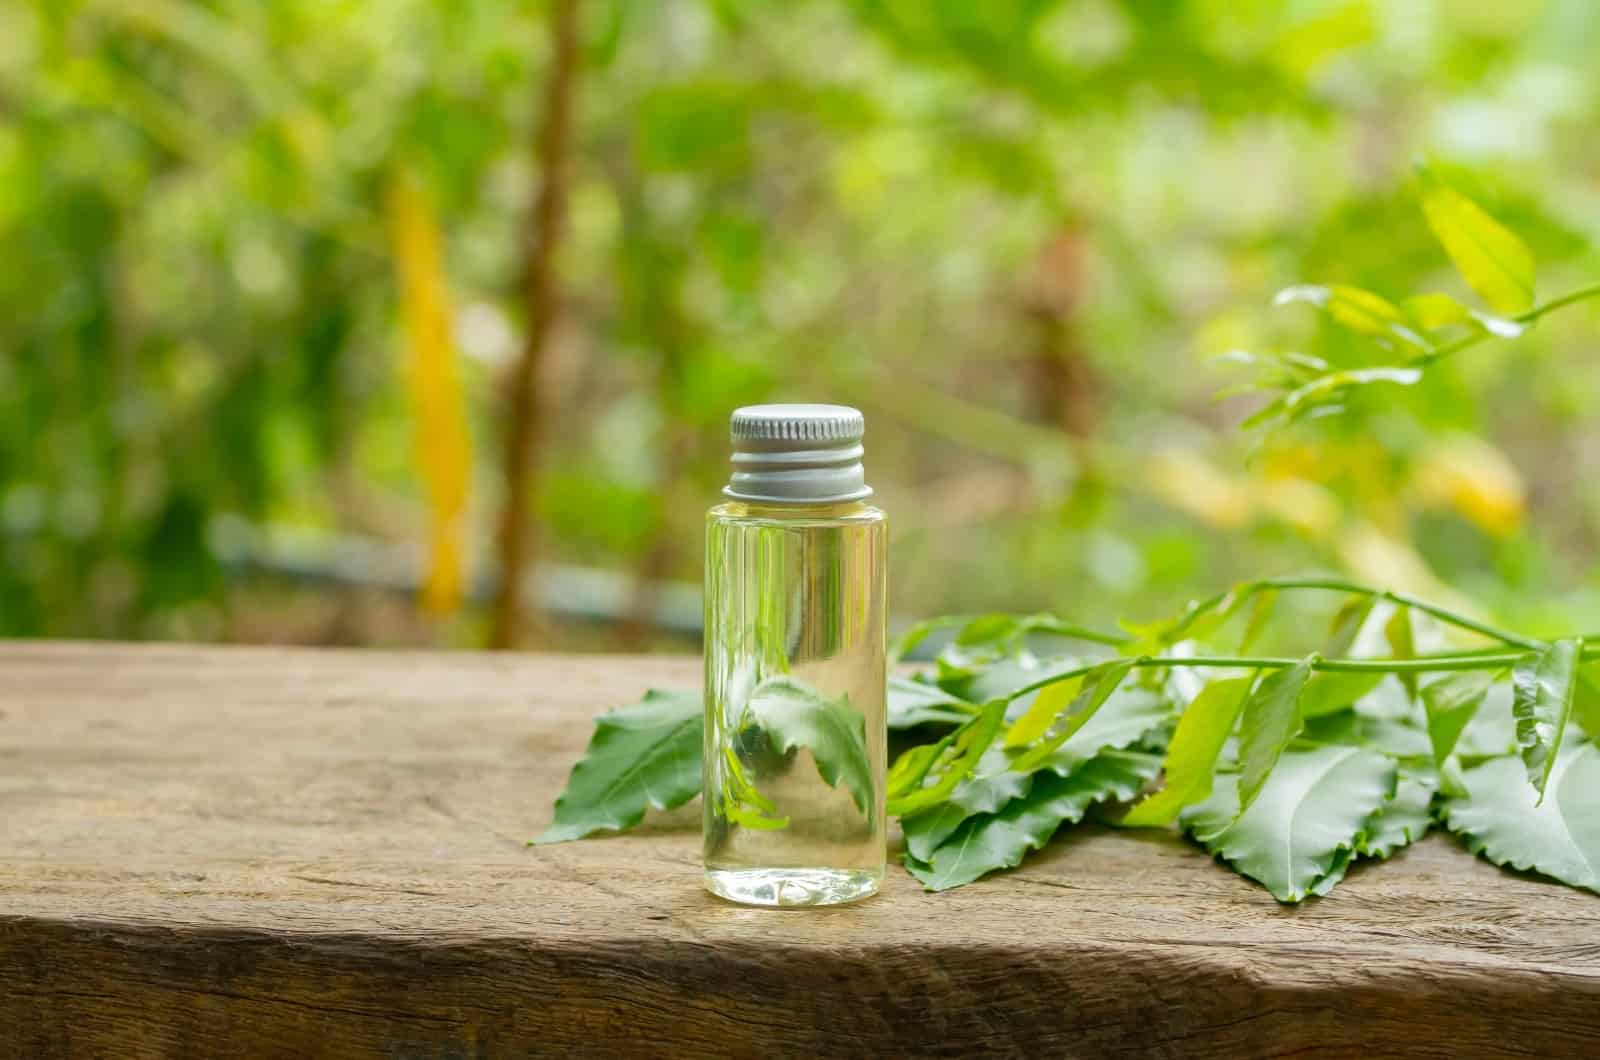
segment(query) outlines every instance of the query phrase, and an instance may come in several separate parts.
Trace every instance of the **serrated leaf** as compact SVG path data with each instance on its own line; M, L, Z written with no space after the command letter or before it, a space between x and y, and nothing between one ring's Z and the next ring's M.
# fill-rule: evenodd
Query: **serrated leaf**
M809 750L820 776L832 787L844 782L861 813L872 814L876 802L872 767L867 753L864 715L843 697L833 698L794 678L782 674L762 681L752 692L744 711L765 733L773 748L784 754L801 747Z
M1571 712L1576 687L1577 667L1581 658L1582 640L1574 638L1554 642L1543 650L1525 657L1513 669L1513 712L1519 749L1531 783L1542 798L1557 758Z
M1038 762L1040 766L1064 775L1106 750L1131 748L1141 744L1172 721L1176 708L1171 699L1161 691L1141 686L1124 684L1115 689L1093 716L1056 749L1054 753Z
M1116 659L1100 664L1083 676L1081 689L1068 708L1059 715L1048 733L1028 749L1013 766L1019 771L1025 772L1041 767L1073 735L1092 719L1134 666L1134 659Z
M920 768L893 779L889 789L888 813L893 816L909 816L944 802L960 783L972 774L978 763L997 737L1004 720L1006 701L997 698L983 706L980 712L934 747L935 751L917 764ZM915 786L909 786L904 779L913 773ZM903 757L896 764L896 775L901 773ZM907 755L920 752L920 747Z
M1103 753L1065 777L1048 772L1039 774L1026 796L1012 801L999 812L968 819L925 860L908 857L905 867L930 890L939 891L970 883L997 869L1016 867L1028 851L1040 849L1063 824L1079 821L1090 806L1106 799L1132 799L1159 768L1160 759L1154 755L1116 751Z
M1441 768L1454 750L1462 732L1481 707L1496 678L1494 674L1484 671L1461 671L1443 675L1421 688L1421 699L1426 715L1431 749L1436 767Z
M1469 198L1445 184L1423 169L1422 205L1428 223L1464 281L1497 312L1510 315L1524 312L1534 303L1535 266L1532 254L1522 240Z
M1495 758L1463 773L1467 796L1447 800L1443 813L1448 829L1465 837L1470 848L1497 864L1539 872L1564 882L1600 893L1600 750L1592 743L1581 743L1558 750L1542 803L1527 783L1523 766L1514 757Z
M1165 776L1163 789L1141 802L1120 823L1130 827L1153 827L1171 823L1185 806L1202 802L1210 796L1217 760L1242 708L1254 678L1248 676L1211 681L1190 703L1180 716L1163 764Z
M1517 338L1526 330L1526 325L1517 321L1471 309L1447 293L1431 292L1405 299L1403 307L1412 320L1425 332L1452 326L1466 326L1475 331L1503 338Z
M902 820L902 828L913 856L926 862L928 855L965 820L977 814L999 809L1006 801L1026 792L1033 776L1044 769L1065 777L1103 752L1136 747L1153 734L1162 731L1173 715L1173 705L1162 694L1147 688L1123 685L1113 692L1094 716L1047 758L1029 763L1009 757L1001 748L990 747L971 776L957 786L946 801ZM1020 765L1026 765L1027 772L1019 772Z
M887 683L887 726L892 729L904 729L923 724L960 724L970 717L976 709L974 705L951 695L935 685L897 676L890 676Z
M1402 766L1399 770L1395 793L1366 824L1357 846L1363 857L1387 858L1400 849L1421 839L1432 825L1431 803L1439 784L1436 772L1427 768L1410 768Z
M1261 884L1281 902L1297 902L1314 893L1325 876L1341 871L1369 819L1395 793L1396 767L1385 755L1358 747L1330 746L1283 753L1256 801L1240 814L1239 778L1231 775L1218 776L1211 798L1181 815L1184 827L1212 853Z
M1020 774L1011 770L1009 757L999 747L990 747L970 777L958 784L946 801L902 820L901 824L908 851L917 859L926 862L931 858L933 851L967 819L978 814L998 811L1012 800L1027 794L1033 781L1033 774Z
M1240 745L1242 771L1239 789L1241 811L1248 809L1258 796L1280 756L1301 728L1302 720L1299 708L1299 697L1311 673L1316 656L1310 656L1293 666L1271 672L1261 679L1246 701L1242 711Z
M596 728L583 758L574 766L565 789L556 801L554 823L534 842L542 844L574 840L601 830L621 830L637 825L648 809L670 810L687 802L701 791L704 706L699 692L650 690L639 703L614 710L596 719Z

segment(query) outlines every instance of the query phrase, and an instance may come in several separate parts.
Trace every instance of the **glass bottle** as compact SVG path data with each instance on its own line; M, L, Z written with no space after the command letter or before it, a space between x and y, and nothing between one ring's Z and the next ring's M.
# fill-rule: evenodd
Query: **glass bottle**
M886 648L885 515L870 505L862 467L863 417L854 409L830 405L768 405L740 408L731 417L734 473L724 492L729 499L708 512L705 587L704 863L706 887L719 896L743 903L784 906L830 905L876 894L885 868Z

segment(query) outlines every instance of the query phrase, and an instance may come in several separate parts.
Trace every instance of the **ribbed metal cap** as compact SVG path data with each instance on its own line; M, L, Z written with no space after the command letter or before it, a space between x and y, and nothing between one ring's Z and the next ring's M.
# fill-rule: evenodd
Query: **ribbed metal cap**
M864 419L858 409L826 404L772 404L739 408L731 415L734 472L724 494L738 500L799 504L831 503L862 499L873 493L865 483L862 463Z

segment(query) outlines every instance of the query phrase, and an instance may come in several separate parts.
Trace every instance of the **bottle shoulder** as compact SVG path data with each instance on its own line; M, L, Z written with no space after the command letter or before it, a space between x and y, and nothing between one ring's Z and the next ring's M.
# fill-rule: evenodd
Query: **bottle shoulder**
M881 509L861 501L821 505L793 505L761 504L738 501L726 501L711 508L707 514L707 523L729 523L771 525L868 525L886 522L888 516Z

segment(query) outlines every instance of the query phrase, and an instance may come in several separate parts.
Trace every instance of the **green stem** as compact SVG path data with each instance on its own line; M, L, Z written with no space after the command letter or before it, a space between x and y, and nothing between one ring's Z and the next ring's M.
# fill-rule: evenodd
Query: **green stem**
M1517 323L1530 324L1551 312L1577 302L1600 296L1600 283L1575 290L1512 318ZM1419 367L1429 365L1495 336L1485 331L1470 334L1408 361L1407 365Z
M1521 636L1462 615L1408 594L1375 588L1334 578L1271 578L1254 584L1265 588L1286 589L1320 589L1379 598L1423 612L1449 624L1531 651L1543 650L1544 642Z
M1381 589L1331 577L1278 577L1249 582L1190 605L1183 618L1172 630L1174 636L1183 633L1197 619L1233 598L1235 605L1255 594L1266 589L1309 590L1324 590L1380 598L1421 611L1449 624L1531 651L1542 650L1545 646L1542 642L1500 629L1407 594Z
M1423 673L1503 669L1513 666L1525 657L1525 652L1499 652L1409 659L1329 659L1313 656L1310 667L1315 672L1397 673ZM1145 656L1130 661L1134 668L1210 667L1242 669L1285 669L1301 664L1305 659L1291 657ZM1053 673L1016 689L1005 697L1009 701L1058 682L1087 674L1104 662Z

